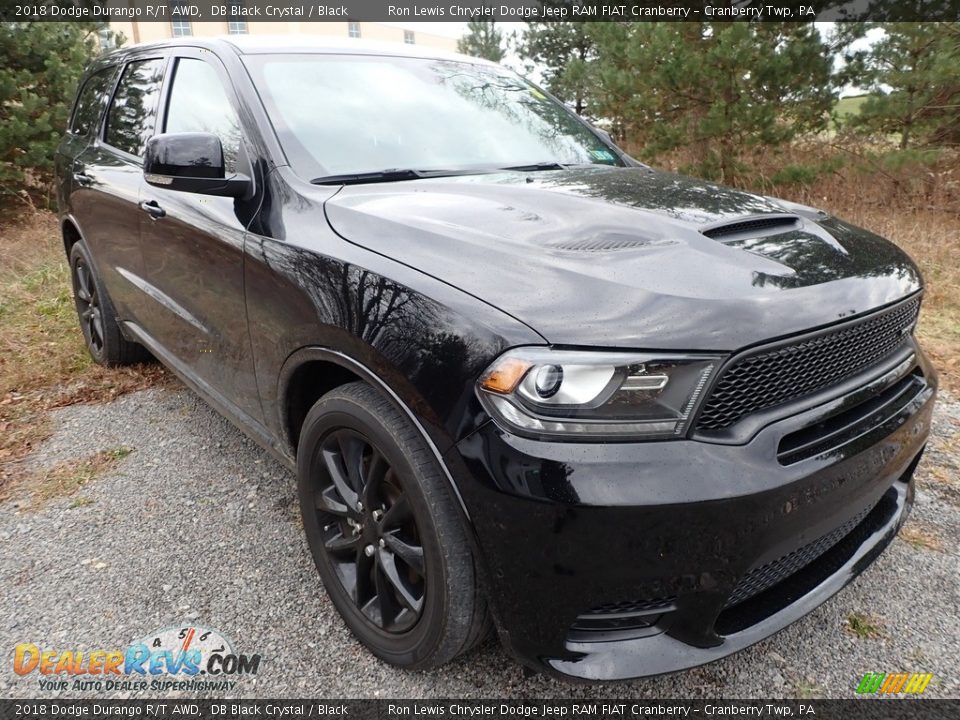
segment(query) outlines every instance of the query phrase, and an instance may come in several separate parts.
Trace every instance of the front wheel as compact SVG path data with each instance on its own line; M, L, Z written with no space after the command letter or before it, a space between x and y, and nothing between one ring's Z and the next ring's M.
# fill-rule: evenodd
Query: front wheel
M371 386L359 382L342 386L325 395L309 412L301 430L298 452L299 497L306 535L316 566L332 601L354 635L377 656L391 664L413 669L427 669L444 663L476 644L489 626L484 599L480 596L473 555L451 494L435 460L416 428L384 397Z

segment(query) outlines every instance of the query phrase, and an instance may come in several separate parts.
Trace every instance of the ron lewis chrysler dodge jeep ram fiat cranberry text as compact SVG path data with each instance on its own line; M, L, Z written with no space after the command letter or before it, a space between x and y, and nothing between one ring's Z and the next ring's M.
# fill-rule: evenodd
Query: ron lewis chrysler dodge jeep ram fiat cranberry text
M582 679L617 679L677 670L720 658L770 635L815 608L868 566L888 544L912 507L913 473L926 442L937 379L914 337L923 285L914 263L892 243L818 210L653 170L639 163L538 88L490 62L418 50L242 38L135 46L99 58L86 73L58 156L60 219L83 335L96 361L112 366L152 354L297 474L306 537L327 592L353 633L380 659L413 669L437 666L475 645L492 626L512 655L531 667Z

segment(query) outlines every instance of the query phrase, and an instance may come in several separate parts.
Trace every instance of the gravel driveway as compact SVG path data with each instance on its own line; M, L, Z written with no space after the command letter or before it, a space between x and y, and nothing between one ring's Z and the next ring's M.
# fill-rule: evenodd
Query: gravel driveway
M189 391L177 386L140 391L105 405L78 405L55 412L55 434L29 459L35 468L46 468L104 450L131 449L130 454L71 497L57 498L34 510L13 499L0 504L0 588L0 645L6 658L0 667L0 697L38 697L37 672L21 678L12 671L13 646L25 642L61 649L119 648L159 627L190 623L221 629L242 652L263 654L263 663L257 678L245 677L230 695L268 697L679 697L848 697L864 672L927 671L936 676L926 695L960 697L960 471L960 403L940 402L933 439L921 469L917 505L908 525L912 540L898 539L875 565L837 597L776 636L728 659L684 673L626 683L588 686L572 685L524 672L491 641L441 671L411 675L378 662L350 637L324 593L305 545L296 504L294 478ZM861 637L848 630L848 616L861 612L880 631L876 637ZM84 697L126 697L122 692L98 694L64 693Z

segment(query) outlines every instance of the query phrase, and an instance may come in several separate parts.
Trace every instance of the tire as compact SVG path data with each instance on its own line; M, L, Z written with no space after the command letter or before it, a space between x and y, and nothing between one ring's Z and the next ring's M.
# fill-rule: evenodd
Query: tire
M144 347L125 338L118 323L115 309L100 279L96 273L88 250L82 240L77 242L70 248L69 259L74 298L80 324L86 346L94 361L101 365L109 367L133 364L150 360L151 356Z
M490 626L486 603L481 594L473 556L456 504L434 457L416 428L376 389L358 381L338 388L323 396L308 413L301 430L298 451L298 486L303 522L312 555L329 597L353 634L376 656L391 664L413 670L426 670L443 664L479 643Z

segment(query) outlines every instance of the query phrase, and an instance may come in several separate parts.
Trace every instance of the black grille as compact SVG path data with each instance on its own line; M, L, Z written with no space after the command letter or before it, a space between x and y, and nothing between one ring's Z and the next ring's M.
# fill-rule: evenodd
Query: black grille
M645 614L653 611L660 612L671 609L676 598L674 597L646 600L625 601L614 603L607 603L592 609L579 617L628 614Z
M698 430L715 431L729 427L746 415L806 396L835 384L850 376L877 364L903 344L905 332L914 324L918 316L920 301L918 297L887 310L841 328L770 348L760 348L737 359L724 370L703 407L697 421Z
M596 642L632 638L657 633L656 625L664 615L676 609L675 597L606 603L578 616L568 632L568 639L575 642Z
M835 545L855 528L869 513L872 508L867 508L828 534L776 560L754 569L743 576L734 589L724 607L729 608L754 596L775 585L814 561Z
M882 548L889 542L889 538L876 541L874 534L878 529L889 526L890 521L905 508L901 504L906 488L898 486L909 482L922 453L918 453L898 482L894 484L860 522L830 548L806 565L759 594L726 608L718 616L714 626L718 634L724 636L739 632L756 624L782 610L812 592L826 580L835 575L867 544L876 551Z

